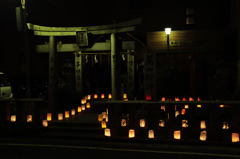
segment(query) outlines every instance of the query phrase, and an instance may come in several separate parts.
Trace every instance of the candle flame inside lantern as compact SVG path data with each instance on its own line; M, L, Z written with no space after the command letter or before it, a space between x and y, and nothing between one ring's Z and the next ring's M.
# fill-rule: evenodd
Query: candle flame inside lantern
M127 126L127 122L126 119L121 119L121 127L123 127Z
M140 127L145 127L146 123L146 120L144 119L140 119L140 123L139 121L140 125Z
M105 95L103 94L101 94L101 99L104 99L105 97Z
M43 127L47 127L48 125L48 121L47 120L43 120L42 123Z
M27 115L27 122L32 122L32 115Z
M207 139L207 132L205 131L201 131L200 134L200 140L202 141L206 141Z
M94 94L94 99L97 99L98 98L97 94Z
M91 99L91 95L88 95L87 98L89 101Z
M47 121L51 121L52 119L52 114L51 113L47 113Z
M123 99L126 99L127 98L127 94L123 94Z
M165 127L165 121L164 120L160 120L159 123L160 128L161 127Z
M109 128L105 128L104 130L104 134L105 136L110 137L111 136L111 132Z
M16 122L16 115L11 115L10 121L12 122Z
M65 118L69 118L70 114L69 116L69 111L65 111Z
M106 127L106 123L107 122L103 121L102 120L101 125L102 128L106 128L107 126Z
M78 106L77 111L78 113L82 111L81 106Z
M63 115L64 114L60 113L58 115L58 120L63 120Z
M174 131L174 139L178 139L177 140L181 139L181 131L177 130L179 131Z
M129 138L134 138L135 136L135 130L134 129L130 129L129 132Z
M165 106L161 106L161 111L162 109L165 113Z
M91 107L89 102L88 104L87 102L86 107L87 108L89 109Z
M206 121L204 120L203 119L200 123L200 128L202 129L206 129Z
M223 126L222 129L229 129L229 127L228 122L223 122Z
M232 133L232 142L239 142L239 133Z
M148 133L148 138L154 138L154 131L153 130L149 130Z
M182 120L182 127L187 128L188 126L188 120Z

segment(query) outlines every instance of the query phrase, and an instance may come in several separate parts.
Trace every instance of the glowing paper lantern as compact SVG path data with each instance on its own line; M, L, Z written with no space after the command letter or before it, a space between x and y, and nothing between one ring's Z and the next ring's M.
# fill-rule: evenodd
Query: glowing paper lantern
M69 118L70 117L69 112L70 111L65 111L65 118Z
M182 109L181 113L183 116L186 112L186 110L184 109Z
M189 108L189 105L185 105L184 108L187 109Z
M103 115L102 114L98 114L98 121L103 121Z
M85 109L85 105L82 105L81 108L83 112Z
M82 111L81 106L78 106L77 111L78 113Z
M96 94L94 94L94 99L97 99L98 97L98 95Z
M181 113L179 111L175 111L175 117L176 117Z
M58 120L63 120L63 113L59 113L58 116Z
M232 142L239 142L239 133L232 133Z
M189 101L193 101L195 100L191 97L189 97Z
M16 115L11 115L10 121L12 122L16 122Z
M165 121L164 120L160 120L159 123L160 128L161 127L165 127Z
M226 106L224 105L219 105L220 108L224 108Z
M201 131L200 134L200 140L202 141L206 141L207 139L207 132L205 131Z
M222 129L229 129L229 126L227 122L223 122L223 126Z
M185 97L181 100L183 101L187 101L187 99Z
M104 135L110 137L111 136L111 132L109 128L105 128L104 131Z
M121 127L123 127L127 126L127 122L126 119L121 119Z
M123 99L126 99L127 98L127 94L123 94Z
M86 99L82 99L81 102L81 104L86 104Z
M71 115L74 116L75 114L75 109L72 109L71 111Z
M112 99L112 95L110 93L108 96L109 99Z
M48 125L48 121L47 120L43 120L42 123L43 127L47 127Z
M188 126L188 120L182 120L182 127L187 128Z
M179 101L181 100L177 97L175 97L175 101Z
M91 95L88 95L87 98L89 101L91 99Z
M140 123L139 121L140 127L145 127L146 123L146 120L144 119L140 119Z
M134 138L135 136L135 130L133 129L129 129L129 138Z
M105 97L105 95L103 94L101 94L101 99L104 99Z
M106 112L102 112L103 118L104 120L106 118L107 114Z
M204 120L203 119L200 123L200 128L202 129L206 129L206 121Z
M101 125L102 128L106 128L107 126L106 127L106 123L107 122L103 121L102 120Z
M164 97L162 97L161 101L165 101L167 99Z
M198 103L197 108L201 108L203 106L199 104Z
M27 115L27 122L32 122L32 115Z
M174 139L178 139L177 140L181 139L181 131L177 130L179 131L174 131Z
M52 119L52 114L51 113L47 113L47 121L51 121Z
M165 113L165 106L161 106L161 111L162 109Z
M107 123L108 121L108 115L107 113L105 120Z
M202 100L198 97L198 99L196 100L200 101Z
M149 130L148 133L148 138L154 138L154 131L153 130Z
M89 109L91 107L89 102L88 104L87 102L86 107L87 108Z

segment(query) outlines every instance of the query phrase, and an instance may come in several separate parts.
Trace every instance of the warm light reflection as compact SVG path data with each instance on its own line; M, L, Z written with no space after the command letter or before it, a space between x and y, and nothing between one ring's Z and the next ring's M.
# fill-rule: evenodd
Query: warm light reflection
M193 101L195 100L191 97L189 97L189 101Z
M164 97L162 97L161 101L166 101L166 98Z
M180 113L179 111L175 111L175 117L176 117L181 114Z
M201 108L203 106L199 104L198 103L197 108Z
M127 98L127 94L123 94L123 99L126 99Z
M185 105L184 108L187 109L189 108L189 105Z

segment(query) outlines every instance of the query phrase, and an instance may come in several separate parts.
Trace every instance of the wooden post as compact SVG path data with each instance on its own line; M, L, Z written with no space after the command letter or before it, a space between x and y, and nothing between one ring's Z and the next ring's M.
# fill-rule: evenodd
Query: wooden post
M76 94L79 99L80 99L83 94L82 83L83 79L82 81L82 68L83 70L82 65L83 67L82 62L82 57L81 52L76 52L75 55L75 74L76 90Z
M121 90L119 79L120 79L119 76L120 73L119 68L119 54L117 52L117 44L116 35L117 34L113 33L111 35L111 76L112 92L112 100L120 100L121 98L121 93L120 88Z
M55 38L54 36L50 36L49 39L49 88L49 95L48 104L49 112L53 113L53 117L54 115L55 112L56 114L57 106L57 79L56 62L57 59L56 54L56 45Z
M134 87L135 88L134 84L136 82L133 80L135 80L134 76L135 78L134 74L135 70L134 70L135 68L134 53L133 53L128 50L127 59L127 73L128 79L127 83L128 81L127 85L128 97L130 99L134 99L134 92L135 94L134 89L135 91Z

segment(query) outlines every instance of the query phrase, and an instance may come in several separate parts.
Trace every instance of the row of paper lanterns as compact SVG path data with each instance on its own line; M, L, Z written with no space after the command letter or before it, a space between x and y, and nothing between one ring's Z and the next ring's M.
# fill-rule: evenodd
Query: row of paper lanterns
M10 118L10 122L16 122L17 120L17 116L15 115L11 115ZM32 115L27 115L26 120L28 122L32 122L32 117L33 119Z

